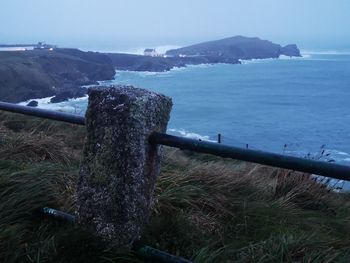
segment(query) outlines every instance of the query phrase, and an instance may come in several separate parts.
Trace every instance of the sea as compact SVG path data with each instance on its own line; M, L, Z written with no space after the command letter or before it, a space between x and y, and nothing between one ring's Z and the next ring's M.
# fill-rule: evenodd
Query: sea
M289 155L350 165L350 52L319 52L305 51L302 58L282 57L278 59L249 60L235 65L221 64L188 66L161 73L147 72L116 71L114 80L100 82L100 85L132 85L164 94L172 98L174 104L168 128L169 134L216 142L219 134L221 134L223 144ZM50 105L49 98L39 100L39 107L67 111L84 115L87 104L87 97Z

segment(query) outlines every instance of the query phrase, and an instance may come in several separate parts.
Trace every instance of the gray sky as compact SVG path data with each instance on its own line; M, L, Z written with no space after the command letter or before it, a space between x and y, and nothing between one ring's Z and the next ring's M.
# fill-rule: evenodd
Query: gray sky
M66 46L107 49L113 48L118 49L149 45L163 45L167 44L182 45L237 35L256 36L282 44L297 43L301 48L330 49L350 49L350 0L214 0L84 0L0 0L0 43L12 43L35 42L42 40L55 44Z

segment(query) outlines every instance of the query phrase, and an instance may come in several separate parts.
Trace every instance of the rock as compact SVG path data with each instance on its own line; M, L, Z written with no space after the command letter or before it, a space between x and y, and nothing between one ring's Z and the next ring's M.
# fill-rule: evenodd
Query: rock
M300 51L297 46L298 45L293 44L285 46L281 50L281 55L283 55L293 57L301 57L301 55Z
M26 106L33 107L37 107L38 105L38 101L33 100L29 102Z
M254 37L235 36L227 38L213 41L205 42L181 48L167 51L166 54L170 56L180 56L184 55L189 56L205 56L211 58L222 58L222 60L227 59L254 59L273 58L277 58L280 54L281 46L270 41L264 40ZM216 63L222 63L220 61Z
M51 103L57 103L65 101L69 99L81 97L85 96L87 90L84 88L75 87L74 89L67 90L59 93L52 98L50 100Z
M63 91L65 92L62 92L56 95L52 98L50 99L50 103L57 103L65 101L73 97L73 96L72 92L68 91Z
M172 105L171 99L165 96L145 90L134 88L130 86L116 86L114 87L98 87L89 89L89 102L86 116L87 138L85 145L77 190L77 219L80 224L100 237L111 247L130 248L135 240L139 238L143 227L147 221L153 200L153 193L160 167L160 146L152 145L148 142L149 135L153 132L165 132Z

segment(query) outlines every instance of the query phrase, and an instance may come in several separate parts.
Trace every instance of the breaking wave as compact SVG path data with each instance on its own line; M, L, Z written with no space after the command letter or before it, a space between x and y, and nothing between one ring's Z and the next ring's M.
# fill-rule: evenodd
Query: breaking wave
M216 142L215 140L211 140L209 136L197 134L197 133L187 131L184 129L175 129L172 128L168 129L168 132L174 135L179 135L186 138L196 139L204 141L215 142Z

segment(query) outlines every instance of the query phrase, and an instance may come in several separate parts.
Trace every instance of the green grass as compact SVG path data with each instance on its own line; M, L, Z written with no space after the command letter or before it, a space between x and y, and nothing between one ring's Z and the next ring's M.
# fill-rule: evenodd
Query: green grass
M144 230L141 242L164 251L199 262L350 262L350 198L349 194L335 192L308 175L264 166L235 161L168 148L164 148L161 172L155 193L155 202L149 223ZM76 226L42 217L38 211L45 206L56 208L74 214L75 200L75 189L84 137L84 128L66 124L0 112L0 262L143 262L133 251L119 251L108 249L100 240Z

